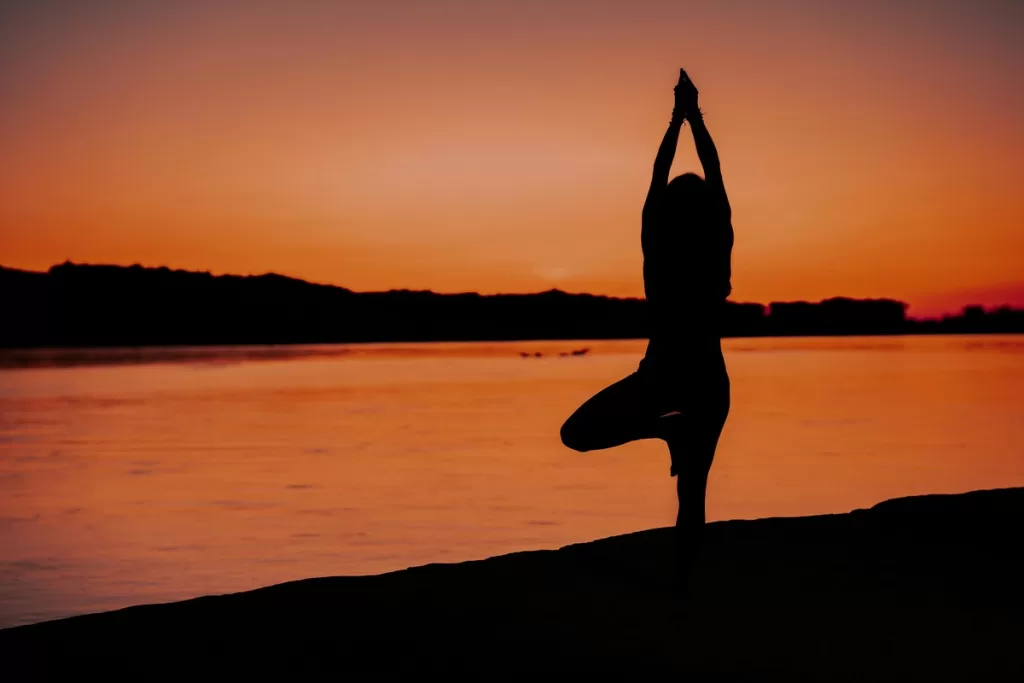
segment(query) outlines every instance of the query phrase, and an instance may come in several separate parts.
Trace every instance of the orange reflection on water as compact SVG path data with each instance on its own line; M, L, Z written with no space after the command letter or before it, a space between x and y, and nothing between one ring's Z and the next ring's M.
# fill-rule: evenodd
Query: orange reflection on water
M667 453L659 442L638 442L610 451L580 454L564 449L557 435L562 420L589 395L634 369L644 343L627 341L288 348L285 357L260 349L162 349L135 355L112 351L4 356L0 379L0 626L113 607L238 590L309 576L372 573L430 562L471 559L522 549L547 548L670 523L675 509ZM710 519L845 511L899 495L1024 485L1024 399L1024 336L727 340L726 347L733 388L732 410L711 476L708 506ZM583 346L592 349L585 356L558 356Z

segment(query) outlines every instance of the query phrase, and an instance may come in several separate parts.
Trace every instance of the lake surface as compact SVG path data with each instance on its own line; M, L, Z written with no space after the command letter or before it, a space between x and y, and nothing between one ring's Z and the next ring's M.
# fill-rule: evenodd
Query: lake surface
M646 441L603 452L578 454L562 447L557 433L564 418L591 394L633 370L644 350L642 341L0 352L0 627L131 605L243 590L311 576L376 573L432 562L452 562L527 549L550 548L672 523L675 503L667 451L661 442ZM1024 336L734 339L724 341L734 397L708 488L709 519L843 512L896 496L1024 485ZM586 356L559 355L587 346Z

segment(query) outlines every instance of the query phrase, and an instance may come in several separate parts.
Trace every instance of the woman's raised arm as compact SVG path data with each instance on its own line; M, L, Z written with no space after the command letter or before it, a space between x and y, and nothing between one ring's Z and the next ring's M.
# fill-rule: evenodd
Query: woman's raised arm
M681 70L680 83L677 87L677 100L684 109L686 119L690 124L698 156L704 171L705 180L712 195L717 196L724 204L724 210L730 211L723 178L717 149L705 124L698 103L698 91L684 71Z
M682 97L686 94L682 87L684 83L685 73L681 68L679 82L675 88L675 105L669 125L658 150L654 164L652 179L645 204L645 209L653 205L659 195L667 186L678 142L679 133L685 119L685 109L682 105Z

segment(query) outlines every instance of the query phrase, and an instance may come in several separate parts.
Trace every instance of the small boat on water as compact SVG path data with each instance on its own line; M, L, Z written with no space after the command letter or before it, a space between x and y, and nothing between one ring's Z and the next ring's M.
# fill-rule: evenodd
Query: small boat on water
M574 350L558 352L559 357L582 356L586 355L590 350L588 347ZM534 357L538 358L543 357L543 353L539 351L531 353L522 350L519 354L522 358L527 358Z

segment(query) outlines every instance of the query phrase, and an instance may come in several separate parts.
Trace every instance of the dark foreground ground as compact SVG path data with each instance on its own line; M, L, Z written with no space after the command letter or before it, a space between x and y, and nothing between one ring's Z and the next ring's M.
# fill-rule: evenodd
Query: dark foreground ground
M1024 489L1007 489L958 495L905 498L842 515L726 522L708 525L708 546L695 576L696 595L685 605L670 590L671 534L664 528L548 551L526 552L475 562L420 567L379 576L310 579L238 594L127 609L0 631L0 678L11 680L56 676L235 677L240 675L339 678L349 671L460 671L488 679L512 671L582 670L633 673L673 670L698 680L797 680L1024 680L1024 562L1019 551L1024 529Z

